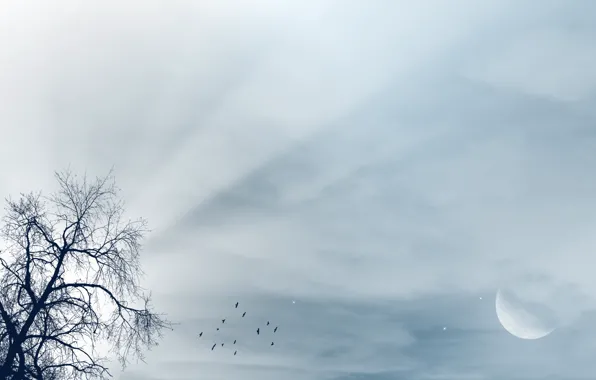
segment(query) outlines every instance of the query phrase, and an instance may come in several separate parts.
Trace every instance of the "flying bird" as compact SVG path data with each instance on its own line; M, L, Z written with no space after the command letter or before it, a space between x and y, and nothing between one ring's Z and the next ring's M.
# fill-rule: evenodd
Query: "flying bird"
M221 343L222 348L224 345L224 343Z
M276 330L277 332L278 326L276 326L273 331L275 334Z
M212 347L211 351L212 350L213 351L216 346L216 342Z
M259 336L260 333L260 329L259 327L256 331Z
M237 353L237 351L235 351L234 354L235 356Z
M236 309L238 307L239 303L240 302L236 302L235 307Z
M218 331L221 329L217 328L217 332Z
M245 311L242 315L242 317L245 317L246 313Z
M236 344L236 340L234 340L233 344Z
M222 319L222 323L225 323L226 319Z
M267 327L270 323L269 320L268 322L267 320Z
M274 344L274 342L272 342L271 345L272 347Z
M199 335L199 337L202 337L203 333L202 331Z

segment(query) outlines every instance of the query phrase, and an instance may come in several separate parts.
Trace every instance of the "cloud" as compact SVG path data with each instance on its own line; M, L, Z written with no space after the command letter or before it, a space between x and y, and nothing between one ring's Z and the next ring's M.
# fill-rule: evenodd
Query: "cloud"
M519 12L511 28L505 30L498 40L478 44L465 69L466 75L489 83L494 86L511 88L530 95L547 97L566 102L575 102L594 95L596 87L596 71L594 61L596 54L593 46L589 41L589 37L592 33L590 23L583 15L594 11L594 5L589 3L573 5L555 2L539 10L533 10L531 17L529 13ZM524 33L520 33L519 21L526 23L534 23L533 27L524 26Z
M62 6L9 2L0 19L6 33L0 33L0 91L3 138L1 191L6 194L37 188L52 189L51 171L67 166L101 175L113 164L131 216L147 216L154 230L148 240L144 263L157 306L183 322L149 357L148 363L131 368L121 377L189 378L201 374L213 378L360 379L406 378L435 379L546 379L552 376L581 379L592 373L589 319L596 291L592 268L595 181L591 175L596 166L593 103L593 49L585 42L593 39L586 10L562 1L538 8L530 2L492 1L360 2L259 2L147 2L124 6L108 1L94 7L64 0ZM247 352L234 358L202 346L192 334L215 324L237 298L251 307L250 323L257 325L272 315L283 321L283 334L273 351L267 346L245 346ZM527 343L513 340L498 325L491 302L496 288L508 285L550 304L562 322L561 328L543 341ZM256 345L247 322L230 331Z
M416 361L400 353L400 349L415 343L413 338L392 315L367 312L365 308L354 307L331 300L324 303L320 301L299 301L294 305L288 299L258 296L244 296L237 312L233 315L231 309L226 315L226 326L222 325L218 313L227 308L236 310L225 302L229 297L219 294L208 297L172 296L169 303L177 306L170 309L182 325L164 341L164 347L159 354L159 358L173 373L187 374L203 372L205 376L216 376L229 377L239 373L270 376L283 374L298 378L305 376L325 376L332 377L354 372L365 373L412 368L416 366ZM261 334L257 336L255 327L269 319L273 326L280 326L276 333L261 324ZM386 349L391 356L379 356L376 351L380 347ZM225 341L224 347L218 345L214 351L210 351L212 343ZM388 322L394 325L390 335L384 332ZM204 329L204 335L199 340L197 328ZM247 311L246 318L239 317L243 311ZM297 319L304 321L299 325L293 323ZM276 342L273 348L268 343L272 341ZM234 350L238 350L238 356L233 355ZM214 329L220 325L220 332ZM237 345L231 344L237 338ZM195 319L194 315L204 315Z

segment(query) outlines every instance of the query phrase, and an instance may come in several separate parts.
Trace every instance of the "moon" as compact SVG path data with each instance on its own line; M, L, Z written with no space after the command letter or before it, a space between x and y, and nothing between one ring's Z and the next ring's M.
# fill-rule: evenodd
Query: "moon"
M552 333L555 329L554 324L547 322L545 318L541 318L537 312L531 311L518 299L512 294L508 294L499 288L496 295L495 305L497 317L504 329L514 336L522 339L531 340L540 339Z

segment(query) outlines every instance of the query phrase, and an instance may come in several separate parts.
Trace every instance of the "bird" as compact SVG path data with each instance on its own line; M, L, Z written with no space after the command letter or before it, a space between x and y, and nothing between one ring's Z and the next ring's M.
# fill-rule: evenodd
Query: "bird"
M217 328L217 332L218 331L221 329Z
M203 333L202 331L199 335L199 337L202 337Z
M267 327L270 323L269 320L268 322L267 320Z
M275 334L276 330L277 332L278 326L276 326L273 331Z
M239 303L240 302L236 302L235 307L236 309L238 307Z
M234 340L233 344L236 344L236 340Z
M224 343L221 343L222 348L224 345Z
M234 354L235 356L237 353L237 351L235 351Z
M272 347L274 344L274 342L272 342L271 345Z
M212 350L213 351L216 346L216 342L212 347L211 351Z
M259 336L260 333L260 329L259 327L256 331Z
M222 323L225 323L226 319L222 319Z
M245 317L246 313L245 311L242 315L242 317Z

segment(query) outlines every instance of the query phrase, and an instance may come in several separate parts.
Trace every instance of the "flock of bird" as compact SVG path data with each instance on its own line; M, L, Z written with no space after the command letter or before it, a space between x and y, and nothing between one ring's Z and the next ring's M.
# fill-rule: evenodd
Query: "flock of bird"
M261 334L261 329L259 326L256 330L256 334L259 335ZM218 343L216 341L211 348L212 352L216 347ZM273 329L273 333L276 333L278 329L278 325ZM245 310L241 316L243 319L246 315L246 311ZM222 325L225 324L226 319L225 318L221 320ZM201 333L197 336L200 338L203 336L203 332L199 332ZM236 302L235 307L237 310L239 303L240 302ZM266 326L270 326L270 321L266 321ZM236 338L232 343L234 346L237 342ZM274 346L274 342L272 341L270 345L270 346ZM233 355L237 355L237 350L235 350ZM220 331L220 327L217 327L216 331ZM224 344L222 341L221 345L223 348Z

